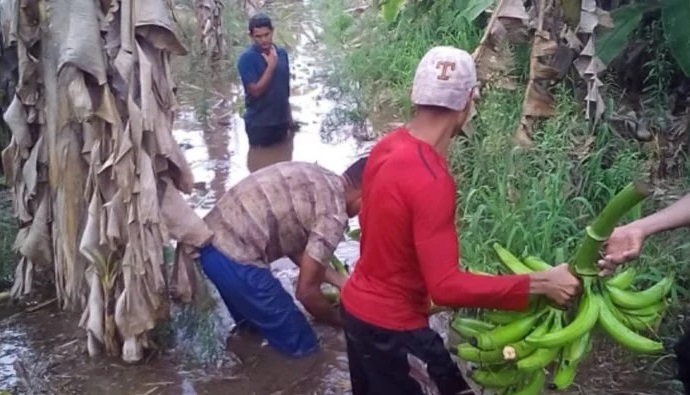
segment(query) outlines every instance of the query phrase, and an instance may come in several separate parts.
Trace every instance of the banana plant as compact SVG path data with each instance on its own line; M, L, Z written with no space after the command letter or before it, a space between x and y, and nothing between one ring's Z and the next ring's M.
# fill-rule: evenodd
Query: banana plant
M690 32L690 26L687 22L690 18L690 1L684 0L656 0L654 1L639 1L613 10L611 14L614 24L613 28L596 35L596 54L604 65L608 65L612 60L623 52L627 45L631 34L638 28L646 14L657 12L661 11L661 17L666 43L672 55L685 75L690 76Z

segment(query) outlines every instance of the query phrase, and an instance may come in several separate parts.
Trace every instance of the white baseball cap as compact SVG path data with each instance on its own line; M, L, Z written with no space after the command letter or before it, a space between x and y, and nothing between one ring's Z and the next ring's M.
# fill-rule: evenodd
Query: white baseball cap
M417 67L412 87L411 100L414 105L429 105L447 108L458 111L466 108L467 104L478 92L474 88L478 86L474 60L469 53L458 48L447 46L437 46L429 50L420 61Z

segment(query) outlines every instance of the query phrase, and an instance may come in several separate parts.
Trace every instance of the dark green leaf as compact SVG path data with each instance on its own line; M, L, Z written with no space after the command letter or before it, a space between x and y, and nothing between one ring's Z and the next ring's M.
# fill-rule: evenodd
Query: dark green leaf
M640 24L643 14L650 9L650 5L643 2L628 5L618 8L611 12L611 16L615 25L612 29L596 35L595 40L596 55L600 58L603 63L607 65L626 48L629 36Z
M662 4L662 18L664 33L667 43L671 53L678 63L679 66L687 76L690 76L690 0L664 0Z
M465 19L469 23L474 21L484 12L491 6L494 4L495 0L469 0L464 3L464 7L458 12L457 16Z

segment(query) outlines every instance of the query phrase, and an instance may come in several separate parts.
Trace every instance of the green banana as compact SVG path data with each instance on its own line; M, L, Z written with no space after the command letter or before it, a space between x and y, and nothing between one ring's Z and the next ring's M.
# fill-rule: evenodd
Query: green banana
M496 310L492 311L488 311L484 312L483 317L486 321L496 324L501 325L509 324L514 321L528 316L534 313L534 311L526 311L522 312L510 311L505 311Z
M620 308L633 309L639 309L644 308L659 302L670 292L673 284L673 276L667 276L646 290L634 292L622 290L611 286L607 286L606 290L614 304Z
M637 273L635 269L631 267L625 270L609 279L605 281L605 284L623 290L629 288L633 283L635 279Z
M348 275L349 271L346 265L339 259L334 255L330 258L330 263L333 269L337 271L340 274L344 275Z
M554 347L546 348L539 348L530 355L525 358L518 361L516 365L519 371L530 371L541 370L544 368L556 358L563 347L557 346ZM558 313L553 319L550 331L552 333L557 332L563 327L562 322L562 314Z
M589 331L595 326L599 312L599 304L593 301L589 287L585 287L585 292L577 314L575 319L566 326L559 330L552 331L542 336L529 336L525 339L527 343L535 346L539 348L551 348L560 347L577 339Z
M648 338L638 334L631 330L626 325L616 318L602 298L595 294L595 297L600 305L599 322L604 331L622 345L636 352L644 354L655 354L663 352L664 348L662 343Z
M525 386L518 390L513 393L513 395L541 395L543 392L543 388L545 384L546 380L546 375L543 370L539 370L534 372Z
M553 268L553 267L539 258L532 256L527 256L522 261L528 268L536 272L546 271Z
M501 261L512 273L517 274L528 274L534 272L524 264L515 256L509 251L503 247L498 243L493 243L492 247L493 247L499 257Z
M655 304L639 309L632 309L620 308L621 313L632 316L650 316L662 314L667 309L669 305L666 300L662 300Z
M564 390L570 387L573 383L577 373L577 364L568 364L561 362L558 367L553 376L551 384L549 385L549 389L554 390Z
M556 390L563 390L568 388L572 385L577 374L577 369L580 363L584 358L592 350L592 341L591 332L587 332L583 336L567 345L563 350L560 362L556 370L553 375L551 384L549 385L549 389Z
M590 330L582 336L569 344L564 348L563 355L563 362L568 365L578 364L584 357L588 352L591 347L591 343L592 339Z
M631 315L626 315L617 307L612 302L608 294L604 294L603 299L609 310L614 316L618 320L631 329L635 331L647 330L653 327L654 323L659 317L658 315L652 316L643 316L643 317Z
M452 321L451 326L461 337L466 338L472 338L477 335L491 330L494 328L494 325L476 319L465 317L458 316Z
M505 345L520 340L531 331L535 324L547 310L543 309L530 316L525 317L505 325L500 326L486 332L478 333L470 339L470 344L483 350L491 350L503 347Z
M471 371L470 378L479 385L486 388L498 389L511 386L519 383L524 377L519 372L514 369L505 369L498 371L485 370L481 369Z
M489 322L500 325L505 325L517 320L534 314L537 308L537 304L531 303L527 311L516 311L494 310L488 310L483 313L483 318Z
M359 241L361 237L361 229L353 229L347 233L347 236L352 239L357 240Z
M330 304L335 304L339 303L340 297L339 293L337 291L335 292L323 292L324 297L327 299Z
M461 359L466 361L484 364L493 364L503 362L503 354L501 349L487 351L478 349L467 343L458 344L456 354Z
M523 339L515 343L507 345L503 347L504 355L504 359L512 359L510 358L506 358L506 348L512 347L515 356L514 360L519 360L524 358L532 354L537 348L531 345L530 345ZM550 328L551 320L551 315L546 319L533 330L531 334L538 336L548 333Z

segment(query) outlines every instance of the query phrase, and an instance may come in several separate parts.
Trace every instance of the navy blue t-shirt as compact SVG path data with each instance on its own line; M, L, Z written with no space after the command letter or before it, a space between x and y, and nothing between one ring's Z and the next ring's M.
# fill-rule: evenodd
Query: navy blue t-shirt
M289 110L290 76L288 55L284 48L277 47L278 61L268 88L261 97L250 97L247 87L250 83L257 83L268 66L262 55L260 48L255 45L250 45L238 59L238 69L245 91L245 104L246 110L244 116L246 128L264 126L271 126L289 122Z

